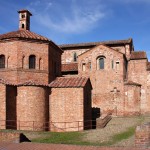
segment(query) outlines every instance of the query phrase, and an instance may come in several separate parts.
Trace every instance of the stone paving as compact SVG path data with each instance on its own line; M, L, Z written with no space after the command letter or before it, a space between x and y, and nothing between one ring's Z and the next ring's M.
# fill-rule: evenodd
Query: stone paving
M88 146L81 146L71 145L55 144L49 144L33 143L8 143L4 142L6 143L0 143L0 150L141 150L140 148L123 148L119 147L121 148L114 147L110 148L104 147ZM142 149L142 150L146 150L147 149Z

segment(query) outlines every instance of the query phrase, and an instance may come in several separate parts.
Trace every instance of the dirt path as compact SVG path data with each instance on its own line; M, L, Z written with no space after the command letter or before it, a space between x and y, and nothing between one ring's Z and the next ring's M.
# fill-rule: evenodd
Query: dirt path
M135 117L121 118L117 117L119 118L113 118L108 124L105 128L101 129L92 130L88 131L84 131L87 133L86 134L83 139L84 141L95 142L101 143L106 142L111 140L112 136L117 134L120 133L127 131L130 127L135 127L143 122L146 122L150 121L150 117L145 118L141 117ZM124 140L123 140L120 142L115 144L114 146L128 146L126 147L134 146L134 136L133 136L128 139Z

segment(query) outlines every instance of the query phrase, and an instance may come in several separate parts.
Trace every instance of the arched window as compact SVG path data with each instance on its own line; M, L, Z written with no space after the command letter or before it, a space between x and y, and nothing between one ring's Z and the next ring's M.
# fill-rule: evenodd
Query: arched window
M114 61L112 59L111 64L112 69L114 69Z
M22 28L24 28L24 24L22 24Z
M98 71L100 69L105 69L105 57L103 56L99 57L97 59L97 67Z
M29 58L29 69L35 69L36 63L36 56L34 55L30 55Z
M91 72L92 68L92 64L93 63L89 62L89 69Z
M102 58L99 58L99 69L104 69L104 58L100 57Z
M119 62L118 60L116 63L116 70L119 70L120 67Z
M0 68L5 68L5 56L4 55L0 55Z
M25 14L22 14L22 18L25 18Z
M86 71L86 64L84 63L82 63L82 71Z
M39 60L39 70L43 70L43 61L41 57Z
M75 63L77 60L77 56L76 51L73 55L73 59Z
M7 69L9 66L9 62L10 56L8 56L7 59Z
M25 56L23 56L22 59L22 70L24 67L24 65L25 61L24 63L25 59Z

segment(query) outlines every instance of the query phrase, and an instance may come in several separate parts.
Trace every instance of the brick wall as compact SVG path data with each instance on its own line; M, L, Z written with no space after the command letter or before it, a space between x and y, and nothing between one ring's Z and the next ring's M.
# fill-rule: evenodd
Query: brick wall
M101 108L102 113L106 113L111 110L115 110L115 115L117 111L117 115L122 115L123 113L124 93L124 68L123 66L125 61L123 55L112 49L102 45L100 45L83 54L78 57L78 63L79 75L83 76L87 76L90 77L93 89L92 92L92 107L96 107ZM104 69L98 69L98 65L97 58L100 56L104 56ZM86 67L84 72L82 69L82 65L84 62ZM92 69L89 68L89 62L91 62ZM119 63L119 67L117 69L117 62ZM113 62L113 69L112 66L112 60Z
M0 84L0 129L6 129L6 122L5 124L6 116L6 86L2 84Z
M56 49L53 45L48 43L31 41L15 40L9 40L11 41L4 42L0 42L0 56L1 54L5 55L5 68L1 69L0 73L0 77L12 82L18 83L28 81L26 80L40 81L44 84L47 84L51 82L56 76L60 76L61 74L61 51ZM29 69L29 56L34 54L36 58L36 62L35 69Z
M129 81L133 81L142 85L141 88L141 101L140 105L141 109L141 113L144 114L150 112L150 105L149 100L147 96L147 91L148 93L147 87L149 83L148 82L147 83L148 79L147 73L148 75L147 68L147 59L143 59L139 60L130 60L128 64L128 79Z
M70 49L72 50L68 49L70 50L65 50L61 57L62 59L62 64L66 64L69 63L74 62L74 53L78 54L77 55L77 56L83 53L88 50L89 50L89 48L87 49L88 48L85 48L81 49Z
M64 64L74 62L73 57L75 52L77 55L78 56L83 53L95 47L96 46L86 47L87 46L81 48L75 47L77 48L69 48L65 47L67 48L61 48L65 51L64 52L62 55L62 64ZM117 46L113 45L115 46L110 46L110 48L112 48L124 54L126 54L127 58L129 58L131 49L133 49L129 46L131 45L126 44L125 46L121 46L117 45L119 46L115 45Z
M140 111L141 96L141 86L137 85L127 85L126 83L125 88L125 102L124 115L128 115L126 116L133 115L139 115L141 112L140 113L141 109Z
M141 148L150 147L150 123L147 123L140 126L137 126L135 133L135 146L139 148Z
M2 132L1 130L0 135L0 142L11 142L20 143L20 133L12 132Z
M46 130L45 127L48 126L44 123L48 122L48 111L49 107L48 102L48 92L47 88L35 86L21 86L17 88L18 92L17 99L17 121L18 119L17 125L17 129L24 130L36 130L40 131L42 130Z
M83 88L53 88L51 89L50 102L49 101L50 109L50 122L52 123L50 127L50 131L74 131L83 130L84 128L83 124L84 118L84 99L83 92L84 94Z
M49 69L51 73L49 77L50 81L54 80L56 76L57 77L61 76L61 56L62 52L57 50L53 47L49 47L50 51L49 52Z

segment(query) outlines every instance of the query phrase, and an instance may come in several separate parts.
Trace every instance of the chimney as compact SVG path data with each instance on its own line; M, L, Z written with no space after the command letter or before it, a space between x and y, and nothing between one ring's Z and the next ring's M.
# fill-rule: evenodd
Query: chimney
M19 16L19 30L30 30L30 16L32 16L32 14L27 10L20 10L19 12L18 10Z

